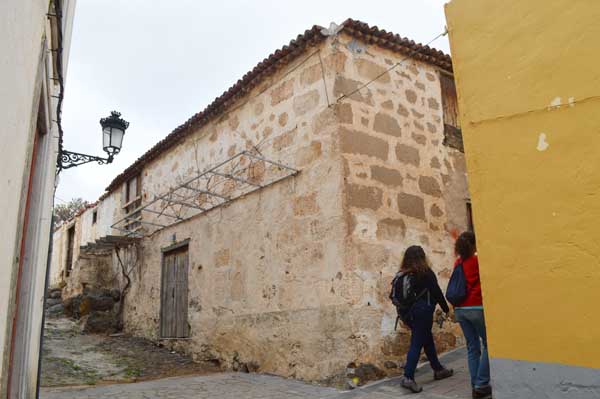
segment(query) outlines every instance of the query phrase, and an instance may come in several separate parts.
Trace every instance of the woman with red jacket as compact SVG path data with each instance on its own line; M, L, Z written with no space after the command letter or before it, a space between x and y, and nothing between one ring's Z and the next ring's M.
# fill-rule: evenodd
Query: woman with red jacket
M472 397L476 399L490 397L492 392L490 384L490 373L485 322L480 281L478 258L477 259L475 237L472 232L464 232L457 238L455 245L455 251L458 256L455 267L462 263L467 287L467 296L464 301L454 308L456 320L460 325L467 343L468 363L472 387Z

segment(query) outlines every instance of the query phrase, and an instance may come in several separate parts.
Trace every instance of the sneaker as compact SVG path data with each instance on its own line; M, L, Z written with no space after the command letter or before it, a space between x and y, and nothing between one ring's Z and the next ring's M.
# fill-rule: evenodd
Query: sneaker
M473 388L472 394L472 398L475 399L487 399L492 398L492 388L490 385L486 385L488 386L485 386Z
M422 391L422 387L417 384L414 380L415 379L410 379L406 377L404 377L401 382L401 386L409 390L414 393L418 393Z
M436 371L434 371L434 380L440 380L445 379L450 377L454 375L453 369L447 369L446 368Z

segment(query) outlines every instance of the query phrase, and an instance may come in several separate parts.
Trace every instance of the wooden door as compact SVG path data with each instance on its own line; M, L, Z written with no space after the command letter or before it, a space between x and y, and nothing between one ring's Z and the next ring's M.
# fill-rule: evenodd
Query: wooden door
M162 277L161 288L161 318L160 333L162 338L180 338L187 337L189 332L188 323L188 246L163 253Z

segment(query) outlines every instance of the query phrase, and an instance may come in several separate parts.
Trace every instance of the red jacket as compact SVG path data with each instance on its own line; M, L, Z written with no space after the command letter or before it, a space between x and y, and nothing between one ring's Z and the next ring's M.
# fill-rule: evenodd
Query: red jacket
M458 307L479 306L483 306L482 297L482 293L481 289L478 259L476 255L475 255L463 261L460 257L456 261L454 267L458 266L462 261L463 268L467 283L467 297Z

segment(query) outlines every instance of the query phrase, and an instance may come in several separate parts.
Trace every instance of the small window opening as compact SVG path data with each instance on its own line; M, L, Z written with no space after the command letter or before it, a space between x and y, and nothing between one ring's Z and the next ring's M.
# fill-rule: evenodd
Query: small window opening
M65 276L69 278L73 265L74 250L75 236L75 226L73 226L68 229L67 234L67 254L66 265Z
M97 220L97 211L93 211L92 218L92 224L96 224Z
M453 76L441 72L439 76L441 89L443 114L444 132L444 144L457 150L464 152L462 136L458 114L458 104L455 84Z
M134 231L140 229L141 225L139 221L142 217L141 211L133 212L141 206L141 196L142 192L141 175L138 175L125 183L125 212L127 216L127 223L125 229Z

